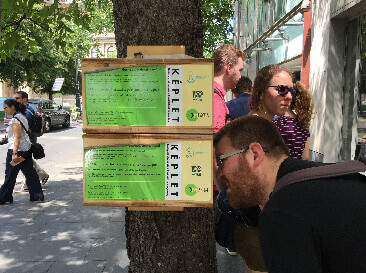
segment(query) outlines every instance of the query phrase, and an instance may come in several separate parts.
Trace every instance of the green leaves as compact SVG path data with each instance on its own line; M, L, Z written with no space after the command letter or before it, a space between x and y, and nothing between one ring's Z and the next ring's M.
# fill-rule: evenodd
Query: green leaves
M66 8L59 6L57 0L51 5L46 5L44 0L1 0L0 43L0 80L9 80L12 85L16 87L27 84L36 92L48 92L56 77L64 77L65 81L61 91L65 93L74 92L75 78L75 58L84 58L93 45L97 46L93 34L103 34L114 31L112 0L84 0L79 5L76 0ZM231 43L232 29L232 21L234 10L231 0L202 0L202 16L204 35L204 56L209 58L219 43Z
M96 43L91 34L113 29L113 21L111 1L107 0L101 0L102 5L97 5L98 0L87 0L90 10L80 8L76 1L66 8L59 6L57 0L51 5L45 5L44 0L1 0L0 43L0 80L9 82L12 86L17 87L27 84L35 93L44 93L50 91L55 78L59 77L66 78L61 93L75 93L75 60L86 56L90 49L90 45ZM97 7L106 8L108 10L97 9Z
M202 17L204 40L204 57L210 57L214 51L220 43L232 43L233 26L232 25L234 13L233 1L229 0L202 0L201 7L202 5Z
M52 33L54 37L63 37L73 30L67 25L69 22L76 21L81 25L88 26L89 15L79 10L76 3L71 4L68 9L71 13L66 13L64 8L60 7L57 0L51 5L46 5L44 0L2 0L2 9L0 27L0 62L4 61L11 56L11 53L14 48L19 47L23 48L22 53L25 58L29 56L29 54L37 52L38 42L34 43L30 34L34 29L39 28L47 32Z

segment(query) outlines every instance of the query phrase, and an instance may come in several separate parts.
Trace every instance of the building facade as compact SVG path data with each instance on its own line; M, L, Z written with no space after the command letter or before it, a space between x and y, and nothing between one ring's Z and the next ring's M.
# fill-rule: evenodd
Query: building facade
M360 88L362 41L361 36L362 20L366 12L366 0L322 0L304 1L288 0L266 1L243 0L236 4L235 37L235 43L242 49L248 53L249 58L246 65L249 77L254 78L257 71L265 65L279 63L287 67L303 80L307 81L315 103L314 114L310 129L311 135L311 160L331 162L354 159L358 140L358 112L360 101ZM309 68L304 74L305 62L309 62ZM306 12L311 12L310 19L306 19ZM267 38L286 38L281 40ZM308 22L309 28L304 27ZM308 75L308 80L303 77Z

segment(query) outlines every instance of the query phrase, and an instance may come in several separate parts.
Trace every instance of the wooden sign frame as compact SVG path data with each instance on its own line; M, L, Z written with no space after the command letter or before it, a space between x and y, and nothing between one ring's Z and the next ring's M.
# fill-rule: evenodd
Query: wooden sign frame
M111 59L105 58L107 59L82 59L82 95L83 93L82 99L84 110L82 113L83 121L83 131L88 134L105 133L121 133L128 134L151 133L163 134L167 133L172 134L192 134L213 135L213 79L214 67L212 59L198 59L194 58L174 59L126 59L118 58ZM87 124L85 105L85 72L100 71L124 67L145 66L179 65L188 65L198 65L203 64L212 66L212 91L207 94L209 101L212 101L212 126L91 126Z
M86 162L84 157L84 171L83 175L84 181L83 188L84 206L118 206L129 207L130 210L181 210L185 207L212 207L212 181L213 173L212 166L213 162L212 160L208 160L210 174L211 179L203 179L207 184L208 194L210 199L205 201L189 200L134 200L112 199L85 199L85 189L86 184L85 173L86 175L85 166ZM99 147L111 147L121 145L134 145L155 144L179 141L207 141L211 142L210 146L212 157L212 135L191 135L153 134L83 134L83 144L84 148ZM187 183L182 181L182 184Z

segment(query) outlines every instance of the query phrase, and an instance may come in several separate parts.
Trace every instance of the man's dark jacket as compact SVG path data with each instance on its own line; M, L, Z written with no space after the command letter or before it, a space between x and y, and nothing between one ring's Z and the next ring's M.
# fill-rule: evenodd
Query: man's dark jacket
M366 273L366 177L360 174L353 174L338 177L309 180L286 186L271 196L260 215L259 220L259 230L261 247L266 265L270 273L310 273L342 273L346 272L361 273ZM277 177L278 179L288 173L301 169L316 166L323 163L318 163L289 158L281 164Z

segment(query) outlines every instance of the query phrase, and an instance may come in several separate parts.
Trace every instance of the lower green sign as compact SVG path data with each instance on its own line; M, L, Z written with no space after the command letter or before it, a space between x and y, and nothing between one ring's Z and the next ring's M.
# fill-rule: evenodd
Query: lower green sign
M85 149L85 198L90 199L115 199L164 200L164 193L159 189L164 188L164 162L157 163L153 158L164 158L165 152L165 144L156 144L154 145L137 145L91 149Z
M84 193L85 199L123 200L167 200L210 201L212 196L212 143L209 139L202 141L176 141L158 144L109 146L84 148Z

